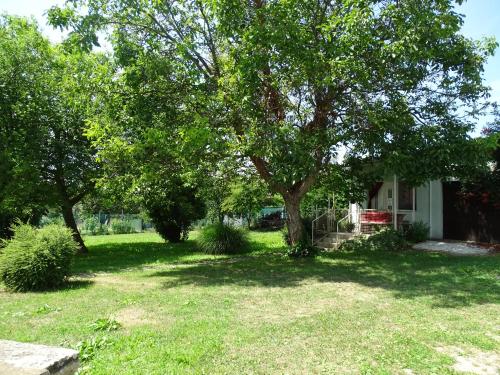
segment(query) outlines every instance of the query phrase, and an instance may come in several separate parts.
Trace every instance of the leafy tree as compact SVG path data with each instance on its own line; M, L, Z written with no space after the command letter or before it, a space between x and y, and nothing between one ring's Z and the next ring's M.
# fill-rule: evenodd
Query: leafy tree
M101 166L102 177L97 184L102 200L94 203L116 206L119 201L129 207L140 207L146 210L157 230L166 240L177 242L186 239L191 223L205 216L205 207L200 189L204 186L200 181L210 176L210 169L205 165L216 162L205 155L216 153L217 143L210 141L212 134L201 126L204 120L192 110L191 94L196 92L183 73L173 69L172 62L145 51L130 49L125 47L117 52L115 57L125 65L122 72L109 87L109 94L101 98L106 110L92 119L87 134L100 149L99 157L103 162ZM135 60L133 65L124 64L130 57ZM210 151L204 146L208 143L212 144Z
M463 184L462 188L463 198L467 201L472 201L488 207L494 207L494 209L500 210L500 111L497 104L493 104L493 119L483 130L483 137L474 140L479 150L486 155L482 163L479 163L477 167L462 178Z
M53 8L49 13L52 24L71 27L69 40L87 49L97 42L96 30L112 28L115 50L124 66L144 66L136 62L145 53L162 62L159 69L152 65L147 69L160 71L168 63L171 75L163 75L171 84L189 92L181 107L189 109L205 120L194 122L218 136L222 128L230 151L237 157L246 157L273 192L281 194L287 208L289 237L293 245L301 241L303 231L299 207L302 199L315 183L319 174L333 163L338 152L347 148L347 158L339 167L352 174L367 161L377 161L379 173L390 171L414 182L452 174L464 158L463 152L471 122L487 92L480 79L484 63L496 47L495 40L473 41L461 35L462 16L456 13L453 0L323 0L315 1L289 0L186 0L159 2L138 2L131 0L73 0L64 8Z
M197 196L197 191L192 187L184 185L182 181L169 179L163 182L157 181L151 184L144 198L144 204L155 227L159 234L166 240L173 242L179 242L187 239L192 223L196 220L203 218L205 214L203 200Z
M52 46L40 33L35 23L20 18L6 17L0 21L0 32L4 36L0 45L0 53L4 62L1 74L10 79L3 81L6 89L3 93L1 124L3 129L9 129L9 136L2 139L2 148L10 153L13 167L9 170L15 176L2 191L14 191L14 195L35 193L43 196L45 206L54 204L60 207L66 225L72 230L75 241L79 244L81 253L87 251L79 233L73 214L73 206L92 190L99 171L95 156L95 150L83 133L86 122L91 112L98 110L99 104L95 99L101 85L105 85L111 71L104 56L77 52L70 53L57 46Z
M240 179L239 181L235 181L230 187L230 194L223 200L222 207L223 211L230 214L246 218L248 228L250 228L251 220L255 215L259 213L262 208L271 199L267 188L261 181L254 179Z
M231 193L231 184L235 181L237 173L234 169L234 163L228 163L224 160L207 167L200 170L200 172L204 171L205 173L199 177L201 181L201 188L200 195L204 198L207 210L207 218L213 223L223 224L225 214L228 213L224 205Z
M39 120L37 104L29 99L37 96L42 89L42 83L36 78L39 72L48 69L44 60L48 56L43 52L47 47L46 41L40 36L35 27L30 26L25 20L2 17L0 21L0 177L0 238L11 236L10 226L17 220L28 221L35 224L44 211L44 204L43 200L46 192L39 188L39 181L36 167L30 161L38 157L36 144L37 134L36 130ZM32 183L27 184L20 189L22 182L30 179Z

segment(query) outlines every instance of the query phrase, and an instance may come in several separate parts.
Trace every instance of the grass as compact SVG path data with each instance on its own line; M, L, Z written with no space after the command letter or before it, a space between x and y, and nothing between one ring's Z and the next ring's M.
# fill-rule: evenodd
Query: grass
M252 247L244 255L215 257L197 252L193 240L180 244L166 244L155 234L112 235L85 238L91 255L78 258L74 268L78 274L65 289L55 292L12 294L0 290L0 338L82 348L85 358L83 373L92 374L330 374L334 373L403 374L410 370L417 374L454 374L451 348L460 348L464 353L478 351L491 354L500 351L500 257L456 257L427 253L329 253L314 259L291 260L280 255L282 248L280 233L251 233ZM95 329L103 322L118 322L116 330Z

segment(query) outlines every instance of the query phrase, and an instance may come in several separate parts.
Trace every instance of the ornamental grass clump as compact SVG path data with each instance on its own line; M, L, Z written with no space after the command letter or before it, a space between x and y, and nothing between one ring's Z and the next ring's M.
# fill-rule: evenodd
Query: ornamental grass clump
M14 236L9 240L3 242L0 254L0 279L9 290L22 292L27 291L36 291L56 288L62 285L70 274L70 269L73 257L78 249L78 245L73 239L71 231L62 225L52 224L39 229L33 227L27 224L18 224L13 227Z
M206 227L202 229L197 240L198 244L202 251L208 254L218 255L223 254L234 254L243 252L248 246L248 241L246 237L246 233L241 230L229 225L221 224L214 224Z

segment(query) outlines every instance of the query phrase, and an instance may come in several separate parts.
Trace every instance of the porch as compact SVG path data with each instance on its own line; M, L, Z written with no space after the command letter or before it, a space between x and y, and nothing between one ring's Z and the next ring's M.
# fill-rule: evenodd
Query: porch
M391 227L397 230L418 221L428 224L430 229L429 238L442 239L442 187L440 181L430 181L423 185L414 187L401 180L395 175L375 183L367 193L365 202L349 204L348 210L337 212L332 204L313 220L311 234L313 243L324 245L331 241L331 247L337 247L342 240L360 234L370 234L384 227Z

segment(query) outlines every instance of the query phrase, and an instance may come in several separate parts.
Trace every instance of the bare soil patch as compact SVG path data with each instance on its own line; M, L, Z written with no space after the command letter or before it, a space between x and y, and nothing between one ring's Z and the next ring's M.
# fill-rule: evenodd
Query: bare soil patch
M452 357L456 362L452 367L454 371L481 375L496 375L500 374L500 354L495 352L485 352L474 348L464 349L453 346L449 346L447 347L441 347L437 348L438 351Z
M129 328L142 325L147 325L154 324L157 322L148 317L148 313L144 310L140 308L134 307L128 307L118 311L116 315L116 320L122 325L126 328Z

